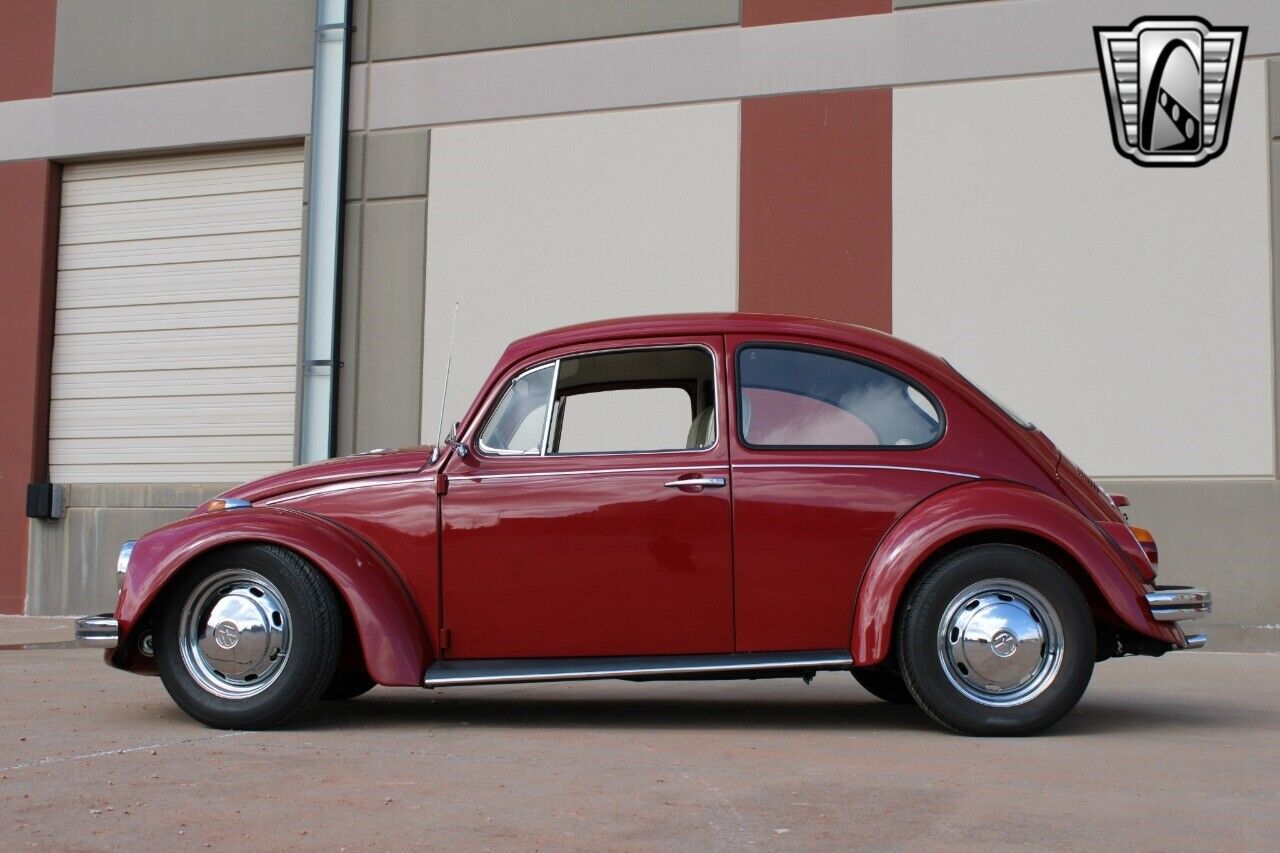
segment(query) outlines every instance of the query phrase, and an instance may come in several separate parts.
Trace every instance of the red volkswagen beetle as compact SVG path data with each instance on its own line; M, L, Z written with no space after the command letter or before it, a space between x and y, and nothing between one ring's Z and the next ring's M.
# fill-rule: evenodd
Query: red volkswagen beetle
M944 727L970 734L1024 734L1050 726L1076 705L1100 659L1202 646L1176 623L1210 612L1206 590L1155 585L1157 552L1149 533L1126 525L1121 496L1109 496L1061 454L1046 436L987 397L945 361L884 333L834 322L746 313L624 318L555 330L511 343L465 416L441 447L380 451L304 466L238 487L121 549L118 567L121 591L114 615L80 620L78 634L120 669L159 674L176 703L212 727L257 728L284 724L318 698L344 699L379 685L428 687L609 678L633 680L810 676L818 670L846 671L887 702L914 702Z

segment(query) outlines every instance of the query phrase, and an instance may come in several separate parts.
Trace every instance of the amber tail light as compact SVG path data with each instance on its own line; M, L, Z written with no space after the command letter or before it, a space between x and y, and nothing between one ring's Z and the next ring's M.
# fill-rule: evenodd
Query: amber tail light
M1154 537L1150 531L1144 528L1133 525L1129 525L1130 530L1141 547L1143 551L1152 565L1158 564L1158 549Z

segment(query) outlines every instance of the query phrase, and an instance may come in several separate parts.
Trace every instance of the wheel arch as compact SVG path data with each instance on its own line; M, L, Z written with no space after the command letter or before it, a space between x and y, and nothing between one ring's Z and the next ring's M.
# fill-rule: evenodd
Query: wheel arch
M229 548L241 545L271 545L289 550L311 563L332 584L345 621L352 624L365 670L377 683L387 685L418 685L433 656L428 644L424 623L399 573L372 545L349 530L320 517L291 510L272 508L251 508L188 518L153 532L138 540L115 614L120 625L120 641L110 663L125 669L144 669L131 640L136 629L153 621L155 609L176 577Z
M911 587L934 565L947 556L974 545L997 543L1017 545L1047 556L1063 568L1079 586L1097 620L1121 624L1150 637L1177 643L1172 629L1153 620L1145 607L1145 588L1126 563L1126 558L1101 530L1072 508L1031 487L1007 482L983 481L956 486L938 493L910 510L887 532L869 562L858 591L854 607L851 653L856 667L877 664L888 658L895 626Z

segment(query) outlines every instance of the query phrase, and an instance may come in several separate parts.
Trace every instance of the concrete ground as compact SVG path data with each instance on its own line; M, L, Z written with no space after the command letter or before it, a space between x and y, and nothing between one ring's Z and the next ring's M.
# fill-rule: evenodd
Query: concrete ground
M808 687L798 680L651 684L608 682L438 690L379 689L355 701L325 705L294 729L266 733L218 732L190 721L170 702L159 680L108 670L95 650L0 650L0 819L5 847L339 849L403 847L557 849L869 848L962 849L1002 847L1150 849L1276 848L1280 843L1280 655L1189 653L1103 663L1078 710L1045 735L1021 739L971 739L943 733L916 710L889 706L870 697L847 675L823 674ZM0 643L46 642L70 635L68 621L0 616Z

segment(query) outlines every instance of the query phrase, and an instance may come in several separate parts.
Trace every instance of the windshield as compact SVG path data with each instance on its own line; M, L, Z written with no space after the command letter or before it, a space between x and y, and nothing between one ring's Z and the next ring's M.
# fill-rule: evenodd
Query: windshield
M948 361L947 363L961 378L1006 415L1024 429L1031 430L1036 429L1035 424L1021 416L1012 409L969 378L952 364Z

